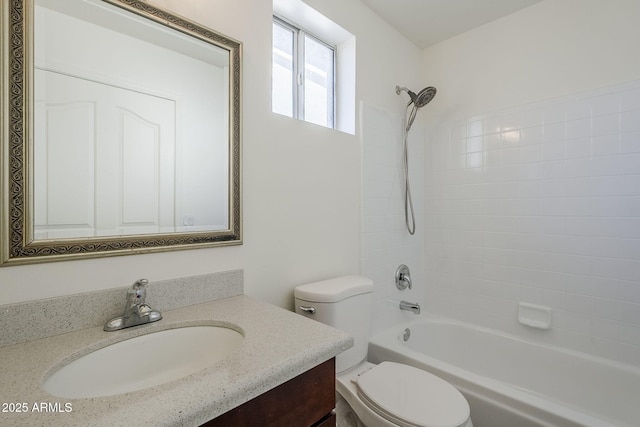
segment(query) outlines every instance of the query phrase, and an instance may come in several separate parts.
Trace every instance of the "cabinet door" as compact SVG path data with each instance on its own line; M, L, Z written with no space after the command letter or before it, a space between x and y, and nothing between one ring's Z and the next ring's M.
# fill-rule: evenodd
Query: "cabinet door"
M314 427L335 427L337 422L337 419L336 414L332 413L326 419L322 421Z
M280 427L284 426L299 427L335 425L335 416L331 413L335 407L335 358L321 364L230 411L204 424L207 427L228 427L267 426ZM332 425L330 419L334 420Z

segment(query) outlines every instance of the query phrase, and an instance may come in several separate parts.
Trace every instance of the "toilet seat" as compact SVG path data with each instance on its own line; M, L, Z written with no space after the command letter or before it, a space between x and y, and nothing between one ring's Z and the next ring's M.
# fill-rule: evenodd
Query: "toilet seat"
M458 390L450 384L438 377L420 369L406 365L392 362L383 362L360 375L355 382L358 396L372 410L382 417L402 427L458 427L465 424L469 420L470 409L466 400Z

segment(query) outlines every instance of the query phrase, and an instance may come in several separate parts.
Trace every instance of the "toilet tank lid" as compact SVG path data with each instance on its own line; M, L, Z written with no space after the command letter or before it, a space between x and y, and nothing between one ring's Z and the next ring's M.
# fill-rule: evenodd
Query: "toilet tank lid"
M343 276L330 279L307 284L296 287L294 291L295 298L313 302L336 302L359 294L368 293L373 291L373 281L367 277L354 275Z

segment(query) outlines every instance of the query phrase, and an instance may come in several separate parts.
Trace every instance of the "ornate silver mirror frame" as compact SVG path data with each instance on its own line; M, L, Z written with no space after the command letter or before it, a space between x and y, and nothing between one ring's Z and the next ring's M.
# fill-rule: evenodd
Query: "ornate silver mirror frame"
M130 254L138 253L241 244L241 164L241 43L204 27L139 0L102 0L176 31L229 51L229 126L228 151L229 155L228 226L225 230L191 232L183 231L160 234L147 234L38 240L34 239L33 148L34 119L33 106L33 24L34 0L1 0L0 89L1 112L0 117L0 202L0 266Z

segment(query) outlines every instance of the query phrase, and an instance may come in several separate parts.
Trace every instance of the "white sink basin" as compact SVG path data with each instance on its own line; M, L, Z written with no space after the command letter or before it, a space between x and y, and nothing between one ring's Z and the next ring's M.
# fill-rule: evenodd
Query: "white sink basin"
M193 326L166 330L139 336L104 347L79 358L57 370L44 381L43 389L54 396L70 398L83 398L107 396L140 390L181 378L204 369L229 356L241 343L244 337L241 333L229 328L217 326Z

